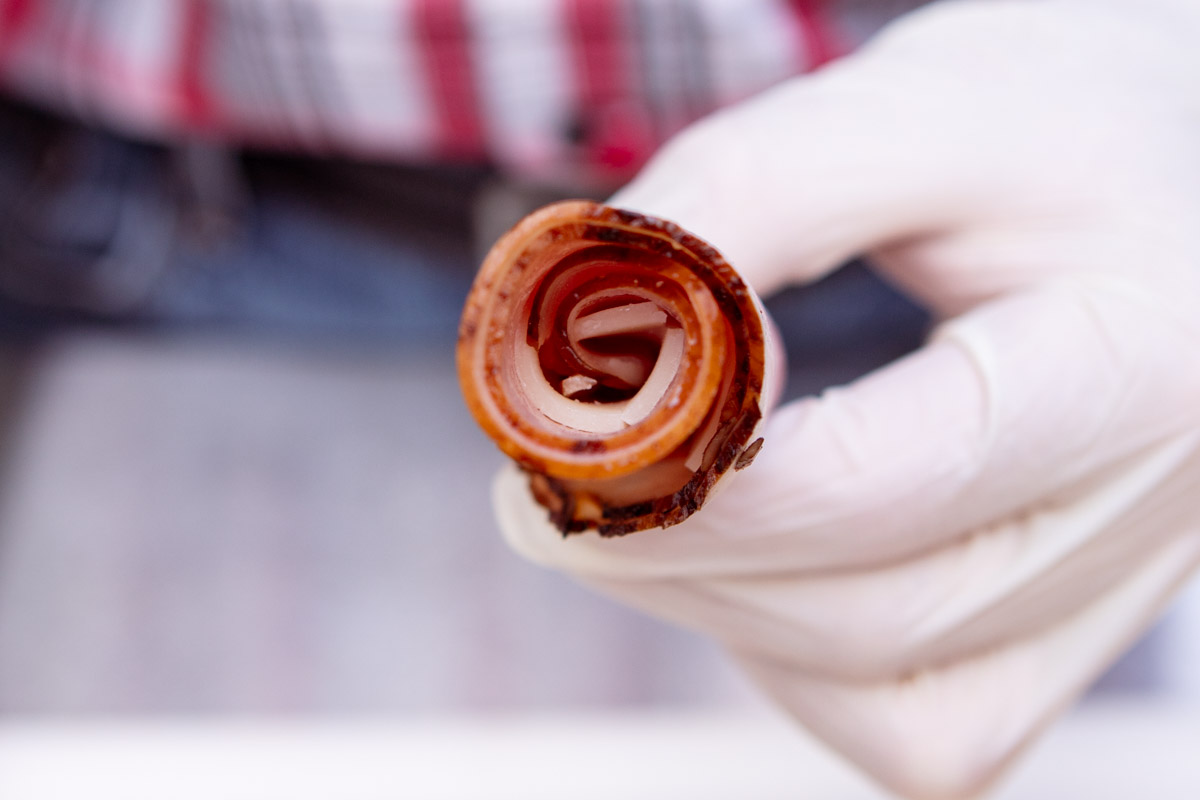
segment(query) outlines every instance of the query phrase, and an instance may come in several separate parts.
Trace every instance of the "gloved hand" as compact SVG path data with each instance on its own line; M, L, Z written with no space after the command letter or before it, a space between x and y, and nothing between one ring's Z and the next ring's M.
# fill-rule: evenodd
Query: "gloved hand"
M915 798L959 798L978 792L1145 628L1200 561L1200 92L1200 16L1188 2L963 2L931 7L901 20L859 54L706 120L681 134L612 203L674 220L715 244L760 292L816 279L855 253L868 253L883 274L934 310L943 321L923 349L845 387L781 407L769 421L761 454L728 488L685 524L614 540L557 534L511 471L496 482L497 514L516 550L663 618L717 637L769 693L818 736L897 793Z

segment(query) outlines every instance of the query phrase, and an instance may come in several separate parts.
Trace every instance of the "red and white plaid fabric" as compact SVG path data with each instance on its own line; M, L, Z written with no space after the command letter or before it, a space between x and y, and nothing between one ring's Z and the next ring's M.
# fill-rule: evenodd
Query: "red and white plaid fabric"
M855 37L823 0L0 0L0 84L11 92L80 117L149 137L205 136L235 143L398 160L485 160L528 175L555 173L571 166L622 174L635 168L669 135L703 114L833 58Z

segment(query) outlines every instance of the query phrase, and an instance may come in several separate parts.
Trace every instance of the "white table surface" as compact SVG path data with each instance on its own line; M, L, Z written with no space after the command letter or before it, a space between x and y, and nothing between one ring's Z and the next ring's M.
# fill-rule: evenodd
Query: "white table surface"
M630 713L372 720L147 720L137 721L7 720L0 724L0 799L96 798L199 800L365 800L401 798L428 800L565 800L667 798L739 800L794 798L829 800L880 800L886 796L778 718L727 713ZM1200 708L1112 702L1080 709L1053 730L992 796L998 800L1128 800L1195 800L1200 797Z

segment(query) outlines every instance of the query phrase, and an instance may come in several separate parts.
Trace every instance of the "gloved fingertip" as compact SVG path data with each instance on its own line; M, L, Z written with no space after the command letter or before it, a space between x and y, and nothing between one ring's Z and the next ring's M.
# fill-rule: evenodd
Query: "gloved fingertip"
M527 479L515 465L510 464L503 467L495 476L492 486L492 499L496 522L507 545L520 556L534 563L549 567L558 566L560 559L555 558L554 550L563 537L548 520L546 511L536 503L529 492Z

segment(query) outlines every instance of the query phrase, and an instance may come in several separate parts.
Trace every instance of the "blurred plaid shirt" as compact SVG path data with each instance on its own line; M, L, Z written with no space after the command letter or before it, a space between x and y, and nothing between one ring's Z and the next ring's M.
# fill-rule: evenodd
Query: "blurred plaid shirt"
M836 0L0 0L0 84L12 94L142 137L197 136L235 144L391 160L488 162L517 175L536 177L582 171L627 175L645 160L657 145L691 121L796 73L813 69L852 47L874 22L919 3ZM863 23L866 6L875 7L874 17Z

